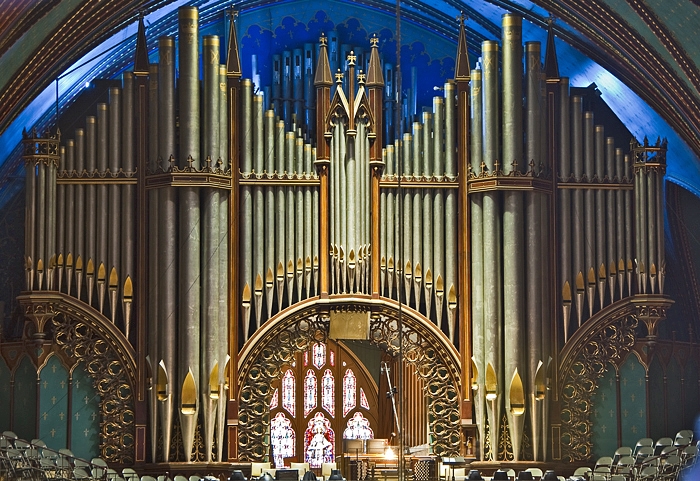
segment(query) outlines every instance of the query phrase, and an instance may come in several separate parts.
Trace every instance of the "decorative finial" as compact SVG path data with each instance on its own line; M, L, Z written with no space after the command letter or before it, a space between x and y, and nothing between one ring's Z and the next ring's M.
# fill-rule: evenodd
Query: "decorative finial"
M319 42L321 46L327 46L327 38L325 35L325 33L322 33L320 39L319 37Z
M548 17L545 20L545 21L550 28L554 23L556 20L556 18L550 13Z
M378 47L379 40L375 32L370 40L370 43L371 47Z
M354 51L351 51L347 58L348 62L348 66L354 66L356 61L356 56L354 55Z
M460 24L460 26L464 26L466 21L468 20L468 16L465 15L463 11L460 11L460 16L459 14L456 18Z
M336 83L341 84L343 80L343 73L342 73L339 68L336 74L335 73Z
M365 81L366 75L360 70L357 76L358 83L361 85L363 85Z

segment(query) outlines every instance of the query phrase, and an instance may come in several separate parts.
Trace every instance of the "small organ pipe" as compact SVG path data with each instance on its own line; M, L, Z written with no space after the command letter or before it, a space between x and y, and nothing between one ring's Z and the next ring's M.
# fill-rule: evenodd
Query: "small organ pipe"
M123 187L121 211L121 257L120 278L124 283L128 276L132 281L136 278L135 265L135 224L132 220L136 215L135 208L136 186L130 184ZM134 161L135 157L134 122L134 72L125 72L122 77L122 90L123 94L122 105L122 154L121 166L125 173L132 173L136 170ZM124 305L124 333L128 340L130 330L130 326L126 323L128 318L126 310L131 308ZM140 279L135 282L142 282Z
M649 251L648 238L649 226L647 220L647 202L648 190L647 175L644 169L640 168L636 174L638 181L638 190L634 192L637 199L637 216L638 222L635 226L636 230L636 236L639 240L639 249L637 252L637 264L639 282L638 287L639 293L645 294L647 290L646 275L648 271L649 267L648 261L649 257Z
M595 262L594 266L595 272L601 274L600 269L603 265L606 272L608 267L605 263L606 215L605 196L603 189L595 189L595 230L596 234L595 239ZM595 157L595 174L598 183L601 183L605 175L605 146L604 127L596 124L594 137L595 147L594 155ZM604 292L605 276L599 278L599 308L602 309L604 305Z
M94 264L97 260L96 253L96 236L97 218L96 209L97 205L96 200L96 191L97 187L93 184L88 184L84 186L87 227L85 231L85 261L92 260ZM85 136L86 153L85 158L87 172L94 174L97 167L96 120L94 116L86 117ZM88 303L92 298L92 285L88 284ZM105 212L101 211L100 216L103 216Z
M276 224L276 235L275 239L276 245L276 257L275 261L276 269L276 284L277 290L278 310L282 310L283 306L283 299L285 275L285 270L287 265L285 241L287 240L285 228L285 222L288 214L286 211L286 187L278 187L276 190L276 214L275 218ZM286 169L284 155L285 150L284 139L284 121L277 121L275 128L275 146L276 168L278 174L284 173Z
M267 186L265 189L265 238L269 241L265 243L265 256L264 271L262 276L266 287L266 294L267 318L271 317L273 300L272 294L274 283L274 276L276 272L276 248L275 225L276 197L275 187ZM266 110L264 120L264 147L265 171L270 174L276 171L275 167L274 146L275 127L274 126L274 112L271 110Z
M249 295L253 294L254 288L254 271L253 266L255 257L253 253L254 246L253 239L253 230L254 224L253 211L254 207L252 190L250 186L244 184L240 189L240 207L239 212L240 234L240 260L241 292L245 291L247 286ZM240 121L242 125L241 131L241 158L240 169L242 173L249 174L253 169L253 148L254 140L253 103L252 82L248 79L242 79L241 84L241 112ZM252 310L247 309L242 320L243 328L243 339L247 340L249 336Z
M611 190L605 190L606 219L606 241L605 239L606 253L605 262L609 277L608 281L609 285L610 303L614 302L615 286L615 275L617 262L618 258L615 254L616 248L616 221L619 214L616 209L615 192ZM607 137L605 140L605 166L606 170L605 175L611 182L615 175L615 164L614 141L614 137Z
M63 289L62 276L67 255L67 252L65 240L67 228L66 217L66 206L67 186L63 184L57 184L56 189L57 195L56 204L57 208L56 237L56 249L58 268L58 282L56 290L62 293ZM59 166L59 172L65 171L66 167L66 156L65 147L61 146L60 151L61 158ZM25 257L29 252L25 250Z
M312 251L313 277L314 295L320 294L319 282L318 275L320 267L319 263L320 249L320 223L319 219L320 207L320 197L319 188L314 188L312 194ZM311 148L311 165L314 166L316 161L316 148Z
M264 200L265 188L260 186L253 186L253 232L252 236L254 240L253 251L253 266L255 315L251 327L253 331L261 324L263 296L263 289L265 277L265 246L270 244L269 237L265 237L264 208ZM253 139L254 153L253 168L256 173L261 174L264 170L264 122L263 99L262 95L255 95L253 99L253 122L251 126ZM249 128L244 125L244 129ZM267 238L267 242L262 241Z
M78 259L81 259L83 266L87 265L87 260L85 257L85 229L86 223L85 214L84 193L85 189L83 185L77 184L75 187L75 200L74 202L76 227L74 240L75 244L74 264L76 267L76 283L77 293L76 297L80 299L81 295L83 274L78 270ZM83 129L76 129L75 150L75 170L80 173L85 169L85 162L84 158L85 148L85 133ZM98 194L101 189L104 195L101 202L98 197L98 207L97 212L101 213L98 219L98 229L104 229L101 236L102 242L102 253L106 254L106 217L104 213L107 211L106 200L106 185L100 185L98 188ZM103 113L104 136L104 147L103 151L106 153L106 126L104 123L106 120L106 107L104 104L98 104L98 122L101 112ZM105 164L101 171L102 173L106 167L106 156L105 154L104 158ZM102 231L98 230L98 239ZM101 167L98 162L98 169ZM101 105L105 108L100 109Z
M444 295L445 263L444 259L445 253L444 245L445 239L445 226L448 221L445 217L445 196L444 189L435 189L433 199L433 212L435 220L433 234L434 247L433 252L433 282L435 297L436 316L435 321L439 328L441 324ZM440 97L433 97L433 104L434 119L433 128L433 148L434 172L439 178L445 174L443 135L445 130L444 111L444 99Z
M296 187L294 192L295 196L295 213L296 217L295 222L295 267L297 299L299 301L303 299L302 291L303 285L305 268L304 241L306 229L305 223L306 219L311 219L305 217L304 200L304 187ZM294 137L295 161L295 172L300 176L304 171L304 148L303 139L299 137Z
M586 267L584 247L584 194L582 189L574 189L572 203L573 227L572 231L573 259L573 266L572 279L576 279L580 276L585 276L587 271ZM571 146L573 173L576 182L581 182L584 174L583 153L583 123L582 100L581 96L573 96L571 100ZM580 326L583 321L581 313L583 312L582 298L579 294L577 289L576 302L578 325ZM572 287L576 286L576 282L572 282Z
M285 241L286 245L284 263L286 270L287 296L288 296L287 305L293 304L293 300L295 268L295 189L292 185L285 188L286 206ZM295 137L294 132L287 132L282 152L285 158L285 170L289 175L293 175L295 164Z
M568 281L570 288L574 283L572 236L572 206L571 191L567 189L558 189L559 213L559 236L558 241L560 248L558 253L560 257L559 268L560 266L559 281L555 286L559 302L563 301L561 295L564 284ZM571 163L571 103L569 91L569 78L561 78L559 86L558 106L559 142L559 163L557 167L559 179L564 181L570 178L572 174ZM563 325L565 341L568 340L568 325ZM562 323L570 322L570 316L561 316Z
M423 261L423 255L422 234L423 230L422 215L422 189L417 188L413 190L412 219L412 259L415 300L416 307L419 308L421 302L422 276L424 268ZM423 149L422 142L423 138L422 129L422 125L418 122L413 122L412 149L412 173L415 178L420 178L422 169L421 160Z
M65 258L66 270L66 279L67 283L66 290L67 295L71 295L71 291L73 268L77 256L76 251L76 243L75 238L77 227L76 219L77 215L75 204L76 192L76 185L68 184L66 187L66 199L65 208L67 229L66 230L66 254ZM65 170L70 173L75 171L75 143L73 139L66 141L66 159ZM32 263L36 262L35 256L32 256ZM33 175L32 182L27 185L33 187ZM77 129L75 133L76 139L78 135Z
M614 194L616 204L617 216L615 219L616 239L614 260L616 264L618 280L619 298L623 298L625 258L625 228L626 218L629 214L624 208L624 191L621 189L616 189ZM624 176L623 170L624 162L622 149L616 148L614 153L615 157L615 176L618 183L622 183Z
M422 266L424 275L425 305L426 316L431 319L431 304L433 292L433 275L434 271L433 258L433 189L424 189L422 202L423 226L423 237L422 241L423 247L423 262ZM424 112L422 116L423 118L423 159L422 172L424 176L432 177L435 172L433 161L432 129L431 123L432 117L430 113ZM416 308L420 307L418 302Z
M25 199L25 249L27 266L25 266L29 271L26 288L29 290L34 290L34 274L38 262L36 242L36 214L37 210L35 193L37 188L35 172L37 168L35 163L32 161L25 165L25 190L26 194ZM72 160L74 156L74 146L72 141L68 141L68 156L70 156L69 163L72 164ZM75 205L68 204L69 212L72 214ZM72 197L72 192L69 192L69 198ZM42 287L38 286L38 290Z
M632 285L631 278L632 274L631 270L633 247L632 243L633 221L632 213L633 205L632 200L633 192L630 190L624 190L624 211L626 212L625 221L625 263L627 267L627 282L628 296L632 296ZM624 156L623 171L626 178L631 180L633 175L631 171L631 163L629 154Z
M406 304L410 303L412 282L412 270L410 269L413 250L413 236L412 231L415 227L413 225L412 201L413 195L410 189L404 189L403 224L403 251L401 268L403 272L405 292L404 297ZM411 157L412 139L411 134L405 133L403 137L403 162L404 170L399 173L405 175L409 170L412 171Z
M455 219L457 219L457 195L455 189L446 189L445 204L445 272L444 285L445 299L449 301L452 294L458 292L457 279L457 236ZM445 175L452 180L456 179L457 171L455 158L456 150L456 86L452 83L446 83L444 87L445 109ZM455 329L453 317L448 306L448 331L450 340L454 342Z
M36 163L36 173L35 193L36 199L35 203L36 207L35 229L36 235L36 261L36 268L38 276L37 281L37 286L38 290L44 290L44 285L43 280L44 276L43 273L47 271L48 263L46 248L46 174L47 166L42 160ZM82 152L78 154L82 162L83 155ZM79 210L83 211L83 206L81 205ZM82 242L81 238L78 242Z
M657 174L655 170L651 169L646 171L646 177L647 189L646 196L643 200L643 204L642 209L646 209L647 224L648 229L639 232L641 236L647 235L647 254L645 262L645 272L649 281L648 287L651 294L655 293L655 281L656 273L658 273L656 220L657 194ZM652 267L657 271L653 273Z
M395 243L397 240L394 234L395 226L398 226L398 222L395 203L397 198L395 189L389 189L386 193L386 211L384 215L385 222L383 226L386 237L386 247L381 251L385 253L387 286L386 297L393 298L393 293L396 259ZM386 150L386 175L390 177L394 175L394 145L387 145Z
M314 260L314 248L313 250L314 234L313 221L315 214L313 207L313 199L312 188L306 185L303 189L303 201L304 213L303 211L304 225L303 233L304 239L303 244L304 280L306 298L312 297L312 277L314 265L318 262ZM310 144L307 143L303 145L303 171L305 175L311 177L313 170L312 149Z
M283 110L278 110L278 114L281 114L285 122L285 128L290 129L292 125L292 119L293 107L292 103L293 95L292 70L292 55L290 51L284 51L282 59L282 82L283 100L282 102Z

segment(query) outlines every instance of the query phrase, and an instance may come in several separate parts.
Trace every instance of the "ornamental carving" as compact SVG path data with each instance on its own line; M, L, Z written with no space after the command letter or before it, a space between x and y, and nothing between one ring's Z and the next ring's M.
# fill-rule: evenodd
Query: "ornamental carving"
M635 315L624 310L621 315L615 316L613 320L589 339L571 366L569 373L564 379L562 394L562 435L561 439L563 460L570 462L589 460L592 455L592 424L591 416L592 410L591 399L598 387L597 380L604 375L609 363L621 360L633 347L636 339L635 331L640 323Z

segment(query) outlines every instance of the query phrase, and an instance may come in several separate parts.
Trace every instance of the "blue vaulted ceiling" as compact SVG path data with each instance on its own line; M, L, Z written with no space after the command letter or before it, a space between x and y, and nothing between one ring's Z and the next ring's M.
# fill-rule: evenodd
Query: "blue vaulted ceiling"
M456 16L462 9L469 17L467 24L472 63L480 56L480 41L500 38L500 16L510 10L525 17L523 39L545 43L547 7L561 19L555 22L560 74L571 78L571 85L583 87L595 82L603 99L636 138L668 137L668 178L700 196L700 143L695 143L695 124L691 114L670 95L664 99L663 80L653 76L654 69L640 61L615 34L585 17L598 6L622 17L657 61L670 67L669 74L679 82L676 90L685 88L700 100L693 73L696 58L700 51L693 43L682 43L683 36L664 37L664 32L674 29L691 32L698 31L697 7L673 15L660 6L666 2L623 0L592 1L589 6L576 11L574 2L487 0L464 2L460 0L401 1L403 78L410 78L410 65L418 66L419 103L433 95L433 88L452 76L457 30ZM65 110L95 78L116 77L132 63L136 29L135 7L145 8L149 48L154 49L158 35L176 34L176 9L186 3L199 5L205 33L226 33L224 11L231 3L218 1L180 2L133 2L90 30L75 30L74 46L61 54L16 102L14 110L0 110L0 160L6 179L17 172L21 130L36 125L51 125L55 118L57 90L59 110ZM395 56L396 4L382 0L364 0L358 3L340 0L271 2L250 0L234 4L240 12L237 25L245 76L252 74L249 53L256 52L263 58L286 47L290 42L315 41L319 33L335 29L349 42L368 45L368 35L377 33L387 62ZM67 24L86 3L77 0L32 3L17 15L19 25L26 20L27 32L18 33L6 24L0 36L0 91L5 97L17 82L17 74L28 70L24 57L31 57L61 21ZM648 76L649 87L633 81L636 75ZM267 65L258 65L262 83L266 84ZM645 10L658 13L651 22L643 14ZM682 10L690 1L673 2L674 7ZM680 37L682 55L672 48ZM611 51L627 59L627 64L616 59ZM11 193L7 189L0 193L0 202ZM157 51L151 49L151 60L157 59ZM41 15L38 9L53 5ZM32 14L36 17L33 24L27 20Z

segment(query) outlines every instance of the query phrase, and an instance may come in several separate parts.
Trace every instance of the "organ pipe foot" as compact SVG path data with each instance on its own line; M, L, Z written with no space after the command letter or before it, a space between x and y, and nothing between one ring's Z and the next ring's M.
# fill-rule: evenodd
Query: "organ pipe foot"
M27 257L26 262L25 274L26 276L26 284L27 288L29 291L33 290L33 275L32 262L31 257Z
M93 259L89 259L87 265L86 274L87 294L88 304L92 306L92 298L94 290L94 278L95 276Z
M356 266L354 250L352 248L349 253L348 262L348 292L354 292L355 281L356 273Z
M425 282L424 286L425 294L426 318L431 318L432 297L433 293L433 283L432 274L429 268L426 272Z
M169 376L162 359L158 366L158 370L156 388L156 395L159 403L160 423L163 442L163 455L162 462L168 462L170 458L170 446L172 434L172 425L174 409L174 396L168 393Z
M520 461L521 446L525 416L525 402L522 381L516 368L510 385L509 394L509 399L511 419L510 429L511 439L514 457L514 461Z
M217 456L216 461L221 462L223 461L223 446L225 426L226 416L226 401L227 397L225 391L225 384L221 383L219 386L219 396L216 407L217 411L216 436Z
M303 283L305 287L306 291L306 298L313 297L311 281L312 277L312 264L310 256L307 256L305 264L304 273L304 278Z
M183 382L181 394L180 415L180 422L182 433L182 439L186 463L191 461L198 409L197 402L197 391L191 367Z
M276 283L278 306L278 311L282 311L282 303L284 288L284 280L285 282L284 273L284 267L281 261L280 263L279 261L277 269Z
M108 288L111 312L111 319L114 324L116 322L117 302L118 280L116 269L112 268L110 275Z
M447 312L448 319L449 337L452 343L453 341L454 343L455 325L456 318L457 300L456 291L454 285L452 285L448 293L448 297Z
M601 264L599 272L598 282L598 286L600 302L600 308L602 309L604 306L605 284L606 282L606 273L604 264Z
M76 280L76 296L79 300L81 297L82 288L83 272L83 264L81 256L78 256L75 266Z
M654 294L656 289L656 281L657 273L655 264L652 263L649 272L650 285L651 289L651 293Z
M407 261L404 273L404 287L405 303L408 304L410 303L410 299L412 279L412 274L410 261Z
M260 324L262 314L263 296L263 285L262 278L259 273L256 278L254 295L255 313L255 318L258 325Z
M294 303L293 298L295 274L293 261L289 260L287 266L287 283L288 301L288 305L292 305Z
M420 263L416 263L413 279L414 283L415 307L417 311L420 309L421 300L422 282L423 281L422 277L422 273Z
M343 246L339 246L339 273L340 283L338 287L341 293L345 293L349 291L347 291L347 275L346 271L344 250Z
M664 293L665 271L665 262L661 264L658 275L659 289L659 293L662 294Z
M436 319L436 323L439 329L440 328L443 311L444 295L444 285L443 280L441 275L438 275L437 280L435 284L435 299Z
M149 356L146 356L146 362L149 367L151 375L150 384L148 390L149 424L149 428L151 452L151 462L153 463L157 462L156 456L157 454L158 428L158 403L156 379L156 372Z
M99 311L101 314L103 311L104 301L106 290L106 277L104 264L100 264L98 271L97 282L98 297Z
M130 276L128 275L124 285L123 292L123 303L124 325L124 333L127 340L129 339L130 328L131 320L131 310L133 298L133 287Z
M211 372L207 392L202 393L202 401L204 428L203 430L205 458L207 462L211 462L214 443L215 429L217 422L217 402L220 397L219 384L218 362L214 366Z
M313 288L314 295L318 295L320 293L320 289L318 287L318 275L319 271L318 262L318 257L316 256L314 257L313 268L313 282L314 290Z
M631 260L628 260L627 265L627 278L628 292L628 296L632 296L632 283L633 265Z
M394 261L392 257L389 257L387 268L387 290L388 292L387 297L392 297L395 278L395 274Z
M588 296L589 318L593 316L594 303L595 299L595 292L596 284L595 273L592 267L589 271L588 280L587 292Z
M332 257L332 268L331 279L332 283L331 290L336 293L340 291L339 282L339 258L338 247L334 244L331 249L333 254Z
M610 265L609 283L610 301L612 303L614 302L615 288L615 284L617 276L615 264L613 261Z
M296 288L299 302L303 299L302 292L304 276L304 267L302 259L298 257L297 264L295 273L296 275Z
M563 308L563 324L565 340L565 344L568 340L568 334L570 318L572 304L572 300L571 289L568 281L566 281L562 292Z
M618 263L617 275L620 298L621 300L624 296L624 284L625 270L625 266L624 262L621 258Z
M250 286L246 283L243 290L241 307L242 311L242 317L244 336L244 342L248 339L250 323L251 309L251 297Z
M57 289L59 292L62 291L63 272L64 268L63 263L63 256L59 255L57 263L57 285L58 283Z
M387 258L383 257L380 260L380 286L379 293L381 296L385 296L386 274L387 273L386 266L386 259Z
M541 453L542 437L543 429L547 425L543 423L543 417L545 393L545 368L543 362L539 360L535 376L533 390L531 394L531 400L532 412L530 413L531 419L533 438L533 456L535 461L539 461L543 460Z
M73 268L72 255L68 254L66 262L66 281L67 287L66 292L70 297L71 292L73 273Z
M42 259L39 259L37 263L37 290L42 290L44 273L43 263Z
M268 267L268 271L266 277L265 291L266 295L267 313L268 320L272 315L272 311L274 284L274 277L272 273L272 269Z
M54 257L53 255L49 261L49 266L47 272L47 289L49 290L53 290L53 275L55 267L55 256Z

